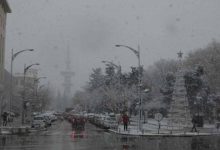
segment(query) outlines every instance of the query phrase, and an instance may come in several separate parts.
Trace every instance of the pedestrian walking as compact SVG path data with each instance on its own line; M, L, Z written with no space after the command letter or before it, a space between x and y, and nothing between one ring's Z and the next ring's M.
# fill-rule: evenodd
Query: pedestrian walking
M129 118L127 114L125 113L122 117L122 119L124 127L124 131L127 131L128 130L128 126Z
M85 128L85 122L86 122L84 118L82 116L79 121L80 123L80 130L84 130Z
M77 128L77 124L78 126L77 122L77 118L75 117L73 117L71 122L72 124L72 130L76 130Z
M191 130L191 132L195 132L193 131L197 132L197 131L196 127L197 123L195 116L193 116L192 121L193 126Z
M4 112L2 116L3 120L3 126L7 126L8 119L8 115L7 112Z

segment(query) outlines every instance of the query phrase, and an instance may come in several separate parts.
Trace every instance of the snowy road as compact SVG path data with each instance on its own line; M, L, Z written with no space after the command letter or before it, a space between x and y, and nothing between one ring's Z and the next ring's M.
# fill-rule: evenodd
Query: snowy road
M196 137L195 138L189 137L182 138L178 137L166 138L160 138L132 137L128 137L114 134L106 132L104 130L97 128L90 124L86 124L86 131L82 134L84 135L73 138L70 124L64 121L65 122L59 122L47 131L33 134L26 136L0 136L0 150L105 150L121 150L125 149L136 150L177 150L175 149L182 150L220 150L220 136L211 137Z

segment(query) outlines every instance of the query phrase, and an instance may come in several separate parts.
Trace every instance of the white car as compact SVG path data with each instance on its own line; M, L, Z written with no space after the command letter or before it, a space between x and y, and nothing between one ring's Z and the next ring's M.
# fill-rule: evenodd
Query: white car
M34 128L44 128L46 125L45 120L43 116L35 116L32 122L32 125L30 125Z
M107 116L105 117L103 122L105 127L110 128L116 128L117 126L116 118L111 116Z
M52 122L56 121L57 119L57 117L53 114L48 112L41 115L49 117Z

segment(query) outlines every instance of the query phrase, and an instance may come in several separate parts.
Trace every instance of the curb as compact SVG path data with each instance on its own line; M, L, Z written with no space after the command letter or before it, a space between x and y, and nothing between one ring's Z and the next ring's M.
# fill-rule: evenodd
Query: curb
M10 127L1 127L0 130L0 135L22 135L36 132L40 131L44 131L47 129L35 129L28 127L12 127L14 128Z
M152 137L187 137L202 136L213 136L220 135L220 133L194 133L190 132L182 133L175 133L171 134L163 133L159 134L155 133L151 133L139 134L140 133L135 134L129 133L125 133L119 132L115 130L109 129L108 131L112 133L114 133L120 135L133 136L137 136Z

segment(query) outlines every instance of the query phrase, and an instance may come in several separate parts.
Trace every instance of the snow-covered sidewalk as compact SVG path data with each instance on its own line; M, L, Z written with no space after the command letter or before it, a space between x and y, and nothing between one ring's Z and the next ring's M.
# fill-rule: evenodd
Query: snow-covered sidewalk
M172 132L169 130L160 130L158 134L158 130L142 130L142 132L137 129L137 127L130 127L129 126L128 131L124 131L123 128L123 126L119 126L118 130L110 129L109 130L109 131L114 133L123 135L138 136L199 136L216 135L220 134L220 131L210 132L205 131L201 130L198 131L200 132L192 132L181 130L173 130Z
M153 120L148 120L147 122L143 124L142 129L142 131L139 130L138 123L137 121L133 121L128 127L128 131L124 131L123 126L124 125L119 125L117 129L109 129L109 131L114 133L123 135L140 136L200 136L215 135L219 134L220 136L220 130L218 130L216 129L214 124L205 124L203 128L197 128L198 130L198 132L190 132L191 130L191 128L177 129L174 128L172 129L167 126L167 120L163 120L160 124L160 129L158 134L158 122L152 119Z

